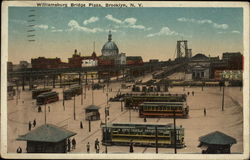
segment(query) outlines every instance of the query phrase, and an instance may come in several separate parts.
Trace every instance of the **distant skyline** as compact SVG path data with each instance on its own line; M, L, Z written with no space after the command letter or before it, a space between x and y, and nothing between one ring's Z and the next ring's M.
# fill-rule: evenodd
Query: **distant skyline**
M71 57L75 48L84 56L91 55L94 49L93 44L95 41L95 51L99 57L101 54L101 49L108 37L108 31L112 30L112 39L117 45L120 52L126 53L127 56L142 56L145 61L152 59L166 60L175 58L176 40L188 40L188 47L192 49L194 55L200 52L212 56L220 56L224 52L239 52L243 53L243 8L144 8L80 8L34 7L9 7L9 48L8 59L16 64L23 60L30 62L31 58L36 58L40 56L50 58L60 57L63 62L67 62L69 57ZM34 35L35 42L28 42L28 32L31 28L35 30L32 34ZM32 9L34 17L29 17ZM34 22L27 21L34 18ZM27 27L33 23L34 27Z

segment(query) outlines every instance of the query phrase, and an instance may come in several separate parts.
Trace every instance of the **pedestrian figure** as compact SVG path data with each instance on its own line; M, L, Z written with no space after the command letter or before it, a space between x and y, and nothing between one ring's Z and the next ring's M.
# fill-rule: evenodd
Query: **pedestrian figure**
M83 125L81 120L80 123L80 128L83 129Z
M22 153L22 150L20 146L18 147L16 152L18 153Z
M194 91L192 91L192 95L194 96Z
M188 91L188 96L190 94Z
M72 142L72 149L75 149L76 147L76 141L73 137Z
M147 120L145 116L144 118L144 122L147 122Z
M41 110L41 106L38 106L38 112L39 112L43 111Z
M98 137L95 141L95 148L97 151L97 148L101 147L99 146L99 142Z
M48 106L48 110L50 113L50 106Z
M31 129L32 125L30 121L29 122L28 126L29 124L29 132Z
M69 138L68 139L68 152L70 152L71 146L71 142Z
M87 148L87 153L91 152L90 151L90 146L89 141L86 146Z
M99 145L98 145L96 149L96 153L99 153L100 148Z
M36 125L36 119L34 119L33 123L33 127L37 126Z
M129 152L132 153L134 152L133 147L133 143L131 141L130 148Z
M204 108L204 116L206 116L206 108Z

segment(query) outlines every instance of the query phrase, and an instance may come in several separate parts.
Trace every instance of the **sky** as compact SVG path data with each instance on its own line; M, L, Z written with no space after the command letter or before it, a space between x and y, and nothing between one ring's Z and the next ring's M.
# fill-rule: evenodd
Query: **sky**
M112 34L112 39L117 45L120 52L126 53L127 56L141 56L145 62L151 59L168 60L169 58L174 59L176 56L176 46L177 40L188 40L188 48L192 49L193 55L199 53L203 53L208 56L220 56L224 52L239 52L243 53L243 8L159 8L80 8L38 7L9 7L9 20L8 25L9 38L8 59L15 64L22 60L31 61L31 58L35 58L41 56L49 58L59 57L64 62L68 62L68 58L72 56L75 48L83 55L88 56L94 51L94 41L95 43L95 51L97 55L101 55L101 49L108 38L108 31L111 30ZM33 37L26 37L29 35L36 35ZM36 41L27 41L32 38ZM36 31L26 32L29 30L34 30ZM36 20L31 23L30 20Z

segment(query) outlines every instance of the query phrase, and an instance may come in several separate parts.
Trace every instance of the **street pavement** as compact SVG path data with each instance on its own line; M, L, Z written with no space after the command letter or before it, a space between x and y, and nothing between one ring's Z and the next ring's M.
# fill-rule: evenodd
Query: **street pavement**
M198 138L211 132L220 131L237 139L237 144L234 144L231 149L231 152L236 153L243 153L243 147L243 94L239 87L225 87L225 104L224 111L221 110L222 100L222 92L219 87L204 87L203 92L201 87L174 87L169 89L169 93L185 93L194 91L194 97L190 94L187 99L190 110L188 119L177 119L176 121L177 125L182 125L185 129L185 140L186 147L176 151L179 153L201 153L201 149L197 147L199 144ZM101 122L105 122L104 110L107 105L107 98L106 93L107 89L94 90L94 104L101 107L99 111L101 115L101 120L91 122L91 132L89 132L89 128L88 121L85 120L85 112L84 108L91 104L92 104L92 89L86 90L86 98L83 97L83 104L81 104L81 95L77 96L75 100L76 119L74 120L73 108L74 99L65 101L65 108L63 107L62 94L63 89L58 87L52 90L59 92L59 101L47 105L47 122L77 133L74 137L76 141L76 148L69 153L87 153L86 143L90 142L90 152L95 154L94 143L97 137L101 145L102 135L100 126ZM16 141L17 136L28 133L28 123L36 119L37 125L32 130L46 123L45 122L44 106L42 106L42 112L38 113L37 110L36 101L31 99L31 93L26 85L26 90L21 92L20 99L16 100L16 96L13 100L8 101L8 117L7 127L8 131L7 144L7 151L10 153L15 153L17 148L20 146L25 153L26 142L22 141ZM116 123L144 123L143 118L139 118L137 110L131 110L131 122L130 122L129 111L124 108L121 112L121 102L109 102L110 108L110 114L108 118L108 122ZM129 146L108 146L108 153L129 153ZM173 118L148 118L146 123L159 124L164 124L173 123ZM108 98L115 96L121 87L121 82L113 82L109 87ZM134 147L134 153L155 153L155 148L147 147ZM174 153L174 148L159 148L159 153ZM100 145L100 153L105 152L105 146ZM130 89L122 89L122 93L130 92ZM143 81L150 78L152 76L144 76ZM83 129L80 128L80 124L81 120L83 124ZM204 108L206 108L206 117L203 112Z

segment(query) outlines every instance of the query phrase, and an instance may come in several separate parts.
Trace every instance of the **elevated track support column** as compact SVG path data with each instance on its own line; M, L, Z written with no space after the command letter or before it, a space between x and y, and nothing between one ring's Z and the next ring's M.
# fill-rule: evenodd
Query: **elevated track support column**
M79 73L79 85L81 85L81 73Z
M31 75L29 75L29 90L31 90Z
M59 74L60 80L60 88L62 88L62 74Z
M55 88L55 76L57 75L53 74L53 83L52 81L53 85L53 88Z
M25 76L22 76L22 89L24 92L25 88Z

